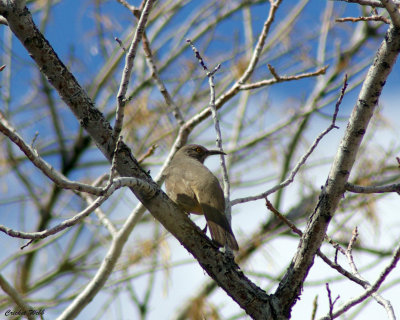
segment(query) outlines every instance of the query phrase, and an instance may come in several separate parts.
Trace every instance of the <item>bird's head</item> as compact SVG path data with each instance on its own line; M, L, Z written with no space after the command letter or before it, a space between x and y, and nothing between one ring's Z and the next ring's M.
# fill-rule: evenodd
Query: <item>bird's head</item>
M190 144L183 147L179 150L177 152L175 156L187 156L195 159L203 163L208 156L219 154L225 154L224 152L217 150L209 150L206 148L200 145L192 144Z

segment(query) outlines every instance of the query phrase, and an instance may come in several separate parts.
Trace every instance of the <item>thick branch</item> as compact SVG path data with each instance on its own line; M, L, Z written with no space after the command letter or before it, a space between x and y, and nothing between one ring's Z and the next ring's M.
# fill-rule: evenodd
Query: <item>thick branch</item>
M400 13L399 8L397 3L392 0L381 0L382 3L388 12L394 26L399 27L400 27Z
M314 261L314 257L321 245L330 221L336 210L345 190L345 186L354 163L360 145L376 106L384 84L397 58L400 48L400 29L390 27L375 57L374 62L370 68L364 82L356 104L352 113L343 139L338 150L325 186L322 191L318 205L315 211L311 216L305 232L300 243L299 248L277 290L276 295L282 304L283 309L286 315L290 315L291 309L300 294L303 283Z
M272 304L271 299L266 293L251 282L239 269L235 262L219 251L200 229L195 226L186 215L181 212L158 187L151 178L138 164L132 155L130 149L123 144L115 156L116 160L116 169L121 176L134 177L146 181L158 190L155 195L136 188L130 188L153 216L162 223L164 227L176 237L189 252L193 254L205 271L251 316L256 319L267 319L272 317ZM78 119L107 159L111 160L116 142L112 137L112 128L101 113L94 106L92 102L73 76L60 60L48 42L34 25L31 15L27 8L21 9L0 5L0 14L6 17L11 29L20 40L39 67ZM61 317L63 319L74 319L79 313L94 297L99 291L111 273L111 269L100 273L102 278L90 283L93 284L81 293ZM126 232L114 241L107 257L117 259L130 232ZM109 261L105 259L104 263L105 269Z

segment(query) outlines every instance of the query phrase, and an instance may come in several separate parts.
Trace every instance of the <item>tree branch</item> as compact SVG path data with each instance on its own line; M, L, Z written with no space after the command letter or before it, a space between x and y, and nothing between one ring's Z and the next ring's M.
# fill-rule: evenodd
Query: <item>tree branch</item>
M355 185L351 183L346 183L345 187L347 191L355 193L369 194L374 193L384 193L393 192L400 193L400 183L393 184L380 186L365 186Z
M29 311L34 309L28 305L23 299L20 295L7 281L0 273L0 286L2 289L13 301L23 312L27 318L27 319L31 320L35 320L35 317L30 314L32 313Z
M388 12L394 26L399 27L400 27L400 13L399 8L397 3L396 3L392 0L380 0Z
M148 174L140 167L127 146L123 142L116 155L116 169L120 176L133 177L147 182L157 190L156 194L146 192L137 188L131 188L132 191L157 220L180 241L187 250L192 253L202 267L250 316L260 319L271 318L275 304L271 302L271 298L262 290L245 277L233 260L219 251L213 244L193 222L161 191ZM110 125L103 116L94 106L92 102L73 76L59 59L50 45L33 23L31 15L27 8L19 9L14 7L0 6L0 14L7 17L10 28L19 39L51 83L72 111L107 159L111 161L116 143ZM108 278L120 254L135 221L136 216L132 214L124 229L120 231L112 243L108 253L95 277L80 295L76 298L60 317L60 319L74 319L79 313L94 297Z
M328 320L333 319L338 317L351 308L365 300L376 292L380 287L391 271L395 268L397 264L400 259L400 244L396 249L392 258L390 262L373 285L368 288L364 293L357 297L352 299L343 305L334 312L333 313L332 317L326 316L319 320ZM389 303L392 312L388 311L389 319L393 320L395 319L393 311Z
M97 187L82 183L78 182L71 181L66 177L58 171L53 168L52 166L39 156L38 152L30 145L25 142L21 136L17 133L15 128L10 124L4 116L2 112L0 112L0 131L19 147L22 152L26 155L29 160L60 188L68 189L76 191L85 192L95 195L102 195L104 191L102 187Z
M59 232L80 222L84 218L86 217L96 209L110 197L114 192L122 187L128 186L137 189L143 189L143 193L149 194L157 192L157 189L154 189L154 185L152 185L144 181L134 178L123 177L114 180L111 185L107 186L106 190L104 195L98 198L94 201L86 208L82 211L71 218L63 221L63 222L47 230L36 232L28 232L16 231L6 227L0 224L0 231L5 233L10 236L23 239L42 239Z
M133 38L130 47L126 56L125 65L122 76L120 85L117 96L117 106L115 123L113 132L113 136L114 140L117 140L119 136L122 129L124 114L124 108L126 104L126 94L128 87L132 71L134 61L136 56L136 52L141 39L145 31L145 26L152 7L155 0L146 0L144 7L141 13L139 21Z
M276 295L282 304L283 309L286 315L290 315L291 309L300 293L304 281L313 263L315 255L320 247L330 221L336 210L339 202L342 198L348 178L354 163L360 145L376 106L386 80L397 58L400 48L400 29L390 27L375 57L374 62L369 71L361 89L357 103L352 113L343 139L340 145L326 183L322 191L317 208L310 218L296 254L277 290Z
M341 93L336 104L334 113L332 117L332 121L328 128L323 131L315 140L307 151L301 158L295 166L286 180L264 192L258 195L254 196L239 198L231 201L232 206L237 204L246 202L253 201L265 198L269 195L287 186L293 182L296 175L302 166L304 165L308 158L313 152L319 143L325 135L335 128L337 128L336 124L336 120L340 105L344 96L347 85L347 76L346 74L341 92Z

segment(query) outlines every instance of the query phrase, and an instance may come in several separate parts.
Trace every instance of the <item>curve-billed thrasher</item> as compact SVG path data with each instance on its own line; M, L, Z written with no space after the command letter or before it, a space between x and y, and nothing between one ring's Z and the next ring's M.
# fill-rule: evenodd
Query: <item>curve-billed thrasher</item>
M200 214L204 214L213 240L220 246L228 245L232 250L238 250L238 245L228 221L225 215L225 202L223 192L217 178L211 172L208 168L203 165L204 161L208 156L218 154L225 154L217 150L208 150L202 146L193 144L182 147L174 156L170 164L166 170L166 179L165 181L167 194L181 209L188 213Z

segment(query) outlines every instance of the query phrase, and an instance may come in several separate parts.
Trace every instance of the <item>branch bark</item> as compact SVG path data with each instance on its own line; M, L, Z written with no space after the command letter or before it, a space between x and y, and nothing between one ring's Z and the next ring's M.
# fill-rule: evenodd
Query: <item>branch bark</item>
M249 280L240 270L233 259L218 250L199 228L194 225L187 216L180 211L159 188L147 173L141 168L129 148L122 142L115 157L117 172L122 176L133 177L146 181L159 191L150 196L141 190L131 187L132 191L157 220L180 241L183 246L195 257L203 268L252 318L259 319L279 318L274 310L276 304L271 297ZM83 128L87 131L105 157L111 162L116 142L112 135L113 131L109 123L95 106L89 97L59 58L49 43L43 36L35 25L28 9L6 4L0 2L0 14L6 18L10 28L24 46L43 73L75 115ZM84 291L79 298L86 303L80 304L76 299L61 319L72 319L76 317L86 304L90 302L105 282L112 270L107 269L103 274L103 278L96 280L91 287ZM121 253L122 247L128 238L129 232L125 232L116 236L120 241L113 242L113 246L110 250L104 265L106 267L108 259L117 259Z
M326 183L321 193L317 208L311 216L298 248L297 252L290 265L275 294L281 304L282 309L286 317L290 315L292 307L300 295L304 280L313 264L315 256L323 240L329 224L346 189L346 184L357 155L360 145L376 106L386 80L391 71L400 50L400 29L391 25L388 30L384 39L375 56L374 61L368 72L360 92L359 96L348 123L346 131L336 155Z

